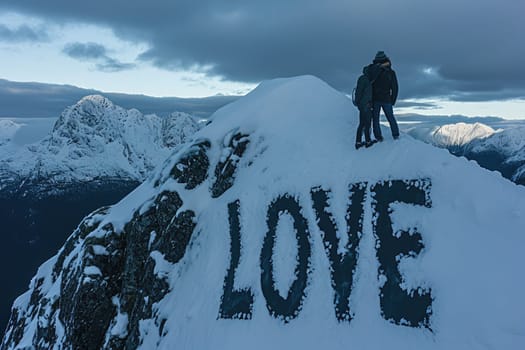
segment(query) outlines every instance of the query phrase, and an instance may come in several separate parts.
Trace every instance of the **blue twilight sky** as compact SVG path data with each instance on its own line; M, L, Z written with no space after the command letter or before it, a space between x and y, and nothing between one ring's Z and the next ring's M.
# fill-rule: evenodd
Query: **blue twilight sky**
M363 66L371 61L377 50L384 50L391 58L400 82L400 100L397 111L431 114L495 115L508 118L525 118L525 47L523 43L525 2L521 0L272 0L136 0L93 0L80 2L67 0L1 0L0 5L0 80L65 84L104 91L159 96L198 97L219 94L245 94L262 80L304 74L316 75L341 91L350 92Z

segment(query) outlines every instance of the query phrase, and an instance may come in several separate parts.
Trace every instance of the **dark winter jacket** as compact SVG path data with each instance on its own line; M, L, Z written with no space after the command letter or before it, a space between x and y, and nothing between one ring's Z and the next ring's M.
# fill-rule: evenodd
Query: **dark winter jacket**
M396 75L394 69L393 71L390 67L378 66L380 71L373 85L373 102L388 103L395 104L397 99L398 93L398 84Z
M372 81L369 75L369 67L363 67L363 73L358 79L356 88L355 93L355 102L360 111L361 110L370 109L372 105Z

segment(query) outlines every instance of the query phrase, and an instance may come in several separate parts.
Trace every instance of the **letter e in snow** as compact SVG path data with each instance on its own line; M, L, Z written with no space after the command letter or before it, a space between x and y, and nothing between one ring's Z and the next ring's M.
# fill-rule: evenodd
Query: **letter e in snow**
M397 324L418 327L422 326L430 328L429 321L431 310L432 299L430 291L421 288L411 291L403 290L400 285L402 278L398 266L398 257L406 255L415 256L421 251L423 247L421 234L417 232L409 233L401 230L398 235L394 235L390 214L392 210L390 204L397 202L431 207L430 192L431 183L429 179L409 180L411 181L395 180L382 182L375 185L371 188L373 198L372 207L377 219L373 221L373 231L376 238L377 255L379 262L379 275L385 277L385 283L381 286L380 301L382 315L385 319L390 320Z

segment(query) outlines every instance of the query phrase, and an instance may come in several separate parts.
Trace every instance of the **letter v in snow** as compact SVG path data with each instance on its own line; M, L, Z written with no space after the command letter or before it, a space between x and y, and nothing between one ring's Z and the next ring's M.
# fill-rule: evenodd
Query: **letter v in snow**
M364 215L363 205L367 183L365 182L350 185L350 203L347 209L346 215L348 240L343 254L338 253L339 240L337 237L337 228L332 214L327 211L328 205L328 199L330 191L323 190L319 187L316 187L311 190L311 195L319 229L321 230L324 246L330 262L331 283L334 290L334 303L336 316L339 321L350 321L353 316L349 304L349 298L352 290L354 274L357 262L358 254L357 249L362 233L363 214Z

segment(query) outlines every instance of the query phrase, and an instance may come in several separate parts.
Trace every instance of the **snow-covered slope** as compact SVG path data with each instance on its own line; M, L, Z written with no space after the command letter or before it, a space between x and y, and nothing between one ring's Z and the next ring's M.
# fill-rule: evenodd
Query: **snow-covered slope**
M86 217L58 254L40 267L27 293L17 298L3 343L5 350L35 346L48 349L247 349L456 349L522 349L525 342L525 283L520 277L524 263L525 189L466 160L406 136L397 141L388 141L355 152L352 138L357 118L355 108L346 97L312 76L266 81L250 94L216 112L213 123L196 133L194 141L183 146L164 163L163 168L115 206L101 209Z
M470 152L481 152L490 149L497 150L505 155L510 157L524 151L525 149L525 127L519 127L515 128L511 128L489 135L491 137L474 138L472 139L468 148Z
M503 130L492 135L486 138L476 139L466 145L464 152L465 156L473 158L488 154L497 154L502 160L503 166L512 169L511 179L516 182L525 184L525 127L518 127Z
M59 183L81 181L89 181L95 178L122 178L134 180L143 180L152 169L166 159L176 146L184 141L199 129L199 125L190 115L183 113L174 113L165 119L154 115L144 115L135 109L127 110L115 105L107 99L99 95L91 95L83 98L76 104L66 109L57 121L51 133L41 142L27 146L16 152L11 148L0 148L0 158L2 162L0 169L4 179L41 180L53 183Z

